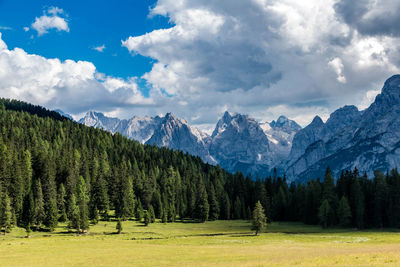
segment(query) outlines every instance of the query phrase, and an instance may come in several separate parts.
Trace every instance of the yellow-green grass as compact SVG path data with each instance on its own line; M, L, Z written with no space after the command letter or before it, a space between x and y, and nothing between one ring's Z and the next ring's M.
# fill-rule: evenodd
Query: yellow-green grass
M4 237L0 235L0 266L322 266L338 265L343 266L400 266L400 233L395 230L391 231L386 230L354 231L347 229L332 229L324 230L317 226L308 226L297 223L273 223L267 226L267 232L255 237L250 228L250 221L220 221L201 223L173 223L167 224L155 223L145 227L139 223L126 220L123 224L123 234L115 234L116 222L102 222L90 228L90 233L83 235L68 232L64 225L59 226L53 233L33 232L30 238L26 238L24 229L17 228Z

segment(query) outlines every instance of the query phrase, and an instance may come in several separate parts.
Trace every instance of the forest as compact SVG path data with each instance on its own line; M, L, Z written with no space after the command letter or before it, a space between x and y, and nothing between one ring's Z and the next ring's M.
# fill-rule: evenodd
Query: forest
M305 183L287 183L286 178L276 176L261 178L244 177L241 173L231 174L216 166L203 163L201 159L181 152L155 146L145 145L122 136L79 124L52 111L20 101L0 99L0 226L5 233L15 226L23 227L29 231L53 231L59 222L67 222L71 231L86 232L100 220L133 220L154 222L156 218L165 223L180 220L204 222L210 220L249 219L256 202L260 200L269 221L299 221L308 224L320 224L324 227L338 226L362 229L367 228L400 227L400 175L396 169L384 173L376 171L374 177L368 177L355 169L344 171L336 180L328 167L324 177L310 180Z

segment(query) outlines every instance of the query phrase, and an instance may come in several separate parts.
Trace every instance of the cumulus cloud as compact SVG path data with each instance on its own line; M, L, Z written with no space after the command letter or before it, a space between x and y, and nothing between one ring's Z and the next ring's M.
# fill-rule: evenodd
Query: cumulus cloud
M144 97L137 86L135 78L125 79L111 77L98 73L95 67L91 62L66 60L62 62L58 59L49 59L36 55L27 53L18 47L10 51L2 40L0 34L0 95L4 97L23 100L28 102L45 106L52 109L60 108L65 111L74 114L78 114L93 109L104 111L111 111L120 108L127 108L139 106L153 106L152 100Z
M104 44L100 46L93 47L93 49L99 52L103 52L105 50L106 46Z
M37 31L39 36L47 33L51 29L55 29L58 31L64 31L69 32L69 28L68 23L65 17L60 17L65 14L64 13L63 9L61 9L57 7L51 7L46 10L42 16L38 17L36 17L34 22L33 22L31 26L32 28L33 29ZM25 27L25 31L27 31Z
M400 25L400 2L395 0L360 0L356 1L340 0L334 6L337 12L345 22L355 28L362 34L374 36L390 35L400 37L400 29L398 25Z
M344 65L343 64L341 59L336 57L327 63L330 65L337 75L337 80L341 83L346 83L346 78L343 74Z
M336 0L310 0L300 2L296 0L254 0L232 1L200 0L159 0L151 9L149 17L160 16L168 17L173 26L152 31L143 35L125 37L121 44L133 54L138 54L154 59L152 69L141 77L125 79L98 74L93 63L80 61L61 61L28 54L20 49L9 50L4 42L0 40L0 93L50 107L59 108L74 114L94 109L125 118L135 115L156 115L171 112L204 129L210 130L225 110L248 114L261 121L270 121L283 114L305 126L316 115L326 118L335 109L346 104L355 104L364 109L371 102L387 78L400 71L400 33L396 25L399 4L395 1L373 0L348 1ZM42 17L59 18L65 22L63 27L37 27L38 34L43 34L50 29L69 30L64 11L58 8L47 9ZM147 98L142 95L138 84L145 84L150 90Z

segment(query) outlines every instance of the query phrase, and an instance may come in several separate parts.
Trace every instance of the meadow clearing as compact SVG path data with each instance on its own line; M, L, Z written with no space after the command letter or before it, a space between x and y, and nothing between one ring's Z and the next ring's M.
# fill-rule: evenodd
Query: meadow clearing
M0 236L0 266L7 266L325 266L339 265L344 266L400 266L400 232L387 230L352 231L351 229L322 229L318 226L310 226L297 223L273 223L268 225L266 232L256 236L250 229L250 221L217 221L202 223L155 223L148 226L132 221L123 222L123 234L115 234L116 222L101 221L96 226L91 226L89 234L81 235L68 232L65 225L60 225L53 233L39 232L32 232L30 239L26 237L25 229L17 228L5 236Z

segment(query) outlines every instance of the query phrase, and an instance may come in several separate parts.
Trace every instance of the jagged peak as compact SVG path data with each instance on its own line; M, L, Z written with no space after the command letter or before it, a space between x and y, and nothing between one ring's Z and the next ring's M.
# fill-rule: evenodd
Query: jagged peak
M317 115L313 118L313 119L310 125L317 125L324 124L323 120Z
M385 95L396 95L396 96L400 95L400 75L398 74L396 75L394 75L385 81L382 91L382 94Z

